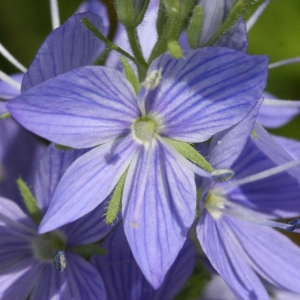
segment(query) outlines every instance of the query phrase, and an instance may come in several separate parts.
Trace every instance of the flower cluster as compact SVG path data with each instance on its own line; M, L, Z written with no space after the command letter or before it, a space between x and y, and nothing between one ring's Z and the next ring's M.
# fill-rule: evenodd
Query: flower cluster
M24 73L10 76L0 72L0 136L0 221L1 251L0 266L0 299L173 299L191 275L195 265L195 252L191 237L198 250L198 262L209 275L219 273L235 299L270 299L268 292L278 289L300 294L300 287L294 281L300 279L300 248L273 227L296 232L300 225L300 145L297 141L271 135L264 129L282 126L299 113L298 101L279 100L265 91L268 73L268 56L247 54L248 42L247 33L269 2L265 1L245 24L243 15L252 1L198 0L152 0L115 0L115 8L119 23L113 42L107 38L110 25L105 5L97 0L85 1L67 21L60 25L57 1L50 0L53 30L44 41L27 70L10 55L1 44L0 52Z

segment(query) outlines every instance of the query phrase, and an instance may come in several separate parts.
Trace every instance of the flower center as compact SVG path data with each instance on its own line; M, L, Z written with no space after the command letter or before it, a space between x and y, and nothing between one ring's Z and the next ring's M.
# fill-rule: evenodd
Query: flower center
M35 258L42 262L50 262L52 263L54 258L57 254L58 251L62 251L65 249L66 245L66 238L63 232L59 231L60 230L56 230L49 233L39 235L33 240L31 244Z
M148 116L143 116L135 121L132 126L132 130L134 138L140 143L144 143L149 142L150 137L152 136L154 132L157 132L158 126L157 127L157 122L152 118Z

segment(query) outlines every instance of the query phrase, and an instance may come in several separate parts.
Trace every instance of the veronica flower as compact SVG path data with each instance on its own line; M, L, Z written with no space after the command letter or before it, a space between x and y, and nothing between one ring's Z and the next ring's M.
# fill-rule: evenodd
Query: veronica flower
M160 285L167 271L172 264L185 241L187 232L194 219L196 204L196 190L193 173L211 177L209 173L186 160L164 138L168 138L190 143L206 141L214 134L227 128L242 120L253 108L257 103L265 84L266 74L266 58L246 55L240 52L218 47L186 52L183 60L174 59L167 54L163 55L151 64L146 81L137 97L130 84L122 74L112 69L103 67L85 67L77 69L47 81L31 89L8 103L9 110L16 119L28 129L54 142L76 148L97 147L77 160L68 170L58 186L48 211L40 227L40 232L47 232L67 223L75 220L89 212L105 200L122 177L124 188L122 202L125 231L133 253L146 278L156 288Z
M96 242L103 238L112 227L107 227L100 217L104 212L104 204L100 206L91 213L79 220L46 234L38 234L38 226L29 215L25 213L12 201L1 197L0 202L1 209L0 220L1 251L0 270L0 294L2 299L27 299L30 295L30 299L48 299L52 298L67 299L102 299L106 297L104 285L101 277L97 271L91 264L76 253L76 249L80 249L84 245ZM62 152L58 150L52 145L47 149L40 162L35 177L34 186L35 196L39 211L34 214L36 222L39 214L42 218L49 204L56 186L67 167L78 157L83 153L82 151ZM53 262L58 253L66 259L66 268L61 273L54 267ZM58 264L63 269L65 265Z
M168 272L164 281L160 288L156 290L149 284L135 261L127 241L122 224L120 224L104 241L100 246L107 250L108 255L99 255L91 257L91 263L94 264L102 276L106 289L107 295L107 299L112 300L138 300L142 299L147 300L169 300L173 299L183 287L193 271L195 263L195 255L194 246L188 238L174 263Z
M202 186L203 196L203 210L197 228L197 234L203 249L213 266L223 278L237 299L269 299L266 289L260 281L258 275L278 288L300 293L300 288L293 283L299 279L300 256L300 249L286 237L271 227L277 227L288 230L289 225L277 222L277 218L295 217L299 215L300 207L299 198L300 194L299 173L299 168L291 168L300 164L296 161L257 123L254 128L253 137L249 137L244 150L239 149L240 134L249 132L249 119L246 126L243 121L229 132L214 137L209 155L210 162L215 166L230 167L235 171L235 181L215 185L207 180ZM231 140L231 144L225 142Z

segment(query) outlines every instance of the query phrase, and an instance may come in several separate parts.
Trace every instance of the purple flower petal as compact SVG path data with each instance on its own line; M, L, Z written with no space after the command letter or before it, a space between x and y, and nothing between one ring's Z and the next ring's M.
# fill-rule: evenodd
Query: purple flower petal
M93 257L92 261L103 276L109 300L137 300L141 299L146 300L169 300L173 299L183 286L188 278L191 274L194 267L195 255L193 245L190 240L187 240L174 263L167 274L165 280L159 289L155 290L148 282L141 271L136 262L129 247L128 242L124 233L123 224L120 224L116 230L103 242L102 246L108 250L108 255L98 255Z
M153 158L151 163L148 177L144 191L140 191L141 185L138 181L145 176L147 156L147 150L143 147L138 155L135 156L128 172L124 188L123 199L123 215L125 232L132 251L135 258L143 273L152 286L156 289L161 285L167 272L176 258L186 239L187 233L194 219L196 204L196 189L194 179L194 174L180 165L168 151L157 141L153 150ZM132 228L131 224L134 220L138 226L136 228ZM136 209L139 205L138 217L135 221ZM140 206L140 201L144 201Z
M37 280L42 274L43 268L44 266L40 264L34 259L32 257L22 260L18 263L6 269L0 271L0 299L26 299L29 295L33 288Z
M276 128L280 127L284 125L294 118L295 116L299 114L299 108L293 107L275 106L267 105L263 103L259 112L258 118L257 119L259 123L263 126L267 128ZM264 98L273 99L277 99L277 98L270 94L265 92L263 95Z
M199 44L201 46L205 45L212 37L224 21L228 13L233 6L235 2L234 0L199 0L198 3L201 6L203 14L203 22Z
M14 87L3 81L0 81L0 97L1 99L5 99L7 100L16 96L19 94L20 94L20 90L19 90ZM16 74L10 75L11 78L21 84L24 74L20 73L21 74ZM1 113L1 108L0 111Z
M130 127L134 119L140 115L136 100L135 92L130 84L121 73L112 69L103 67L83 67L59 76L35 87L10 101L7 105L8 109L16 120L28 129L54 142L76 148L85 148L95 146L125 135L130 132Z
M227 224L223 217L216 222L205 209L203 212L197 227L197 233L199 240L204 252L205 252L213 266L226 282L237 299L252 299L269 300L269 297L264 287L245 259L244 254L237 246L235 242L232 238L232 233L229 232Z
M300 142L295 140L273 135L273 138L278 142L290 156L296 160L296 159L300 159Z
M219 169L226 168L230 168L242 151L249 137L255 122L257 114L263 99L261 98L257 103L255 107L249 114L246 118L236 125L230 128L216 134L212 139L210 146L209 156L208 158L213 167Z
M0 99L0 115L7 113L6 104L7 103L3 101L3 103Z
M34 194L39 208L42 215L43 216L48 208L52 199L55 190L61 178L69 166L78 158L86 152L85 150L62 151L57 149L54 144L51 144L46 150L40 160L37 169L35 173L34 182Z
M122 175L128 166L138 147L138 145L132 139L130 135L126 138L100 146L90 151L75 161L68 169L58 185L49 208L40 225L40 233L47 232L73 221L83 216L95 208L104 201L115 186Z
M300 249L288 238L274 229L244 222L236 219L234 221L228 219L231 229L235 234L248 258L251 263L252 268L262 277L275 286L281 289L286 289L300 294L300 286L294 283L300 280L299 268L300 270Z
M51 32L39 49L36 56L24 77L22 84L21 91L24 92L37 85L47 80L79 67L91 64L100 54L105 48L105 44L94 36L92 32L86 28L86 26L80 21L84 18L86 18L104 34L106 34L106 30L103 25L102 19L97 15L90 13L74 14L61 26Z
M243 18L240 18L226 33L219 37L217 41L214 45L214 46L219 47L224 47L232 49L246 53L248 46L247 28Z
M188 142L200 142L206 140L216 133L236 124L245 118L255 106L266 84L267 68L267 58L263 56L249 56L237 51L225 48L212 47L195 50L191 50L185 53L185 59L178 60L170 57L168 54L164 54L151 65L149 72L162 68L162 81L160 86L154 91L150 93L146 103L148 111L162 121L164 126L161 131L163 135Z
M8 199L12 199L20 205L24 210L25 207L16 183L16 179L20 177L29 184L34 172L39 158L44 149L44 145L32 134L24 129L13 120L8 119L0 122L0 134L1 138L0 145L0 195Z

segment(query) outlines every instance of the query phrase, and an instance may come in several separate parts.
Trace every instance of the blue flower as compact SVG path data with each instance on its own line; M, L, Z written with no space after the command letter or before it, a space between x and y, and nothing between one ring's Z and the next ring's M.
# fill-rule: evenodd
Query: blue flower
M0 196L0 205L1 209L0 220L1 225L0 230L1 252L0 267L0 294L2 299L27 299L30 294L30 299L46 299L54 297L61 299L101 299L106 297L104 285L101 277L97 270L87 261L73 252L71 247L97 242L105 236L112 227L107 227L104 221L98 218L104 214L104 203L84 218L45 234L39 234L37 224L12 201ZM47 209L57 184L68 166L83 153L83 151L61 152L52 145L47 149L40 162L35 177L34 185L36 200L42 217ZM53 261L58 251L63 251L67 262L67 267L61 273L53 267Z
M122 223L104 240L101 246L108 251L108 255L99 255L91 257L91 263L95 265L101 274L107 291L107 298L110 300L161 300L161 299L168 300L174 299L175 295L181 290L192 273L195 266L195 254L194 247L191 241L187 239L174 263L168 272L164 281L160 288L156 290L148 283L140 269L136 263L125 236Z
M300 172L299 168L294 168L300 163L279 145L258 123L254 127L254 134L245 141L239 137L247 135L252 127L249 128L249 120L245 120L231 130L213 138L209 155L210 161L214 166L231 167L235 173L235 181L215 185L207 180L203 183L203 210L197 228L197 233L202 247L213 266L226 282L237 299L269 299L269 296L258 275L278 288L300 293L299 286L294 284L295 280L299 280L300 256L300 249L286 237L271 227L286 229L290 225L277 222L277 218L298 217L300 209L300 184L298 179ZM247 117L255 121L255 114ZM230 140L231 144L226 142Z
M144 86L137 98L130 84L122 74L115 70L103 67L85 67L66 73L33 88L9 102L8 108L14 117L28 129L54 142L76 148L97 147L76 161L68 170L57 188L48 211L40 227L40 232L46 232L77 219L94 209L110 194L124 172L128 170L124 188L122 204L125 232L134 255L145 276L154 287L158 288L185 241L187 232L193 222L196 205L196 189L194 179L194 172L202 176L211 175L189 162L178 153L166 142L165 137L191 143L205 141L216 133L236 124L246 117L257 103L265 85L267 61L265 57L251 56L228 49L215 47L186 52L185 59L177 60L166 54L154 61L150 67Z

